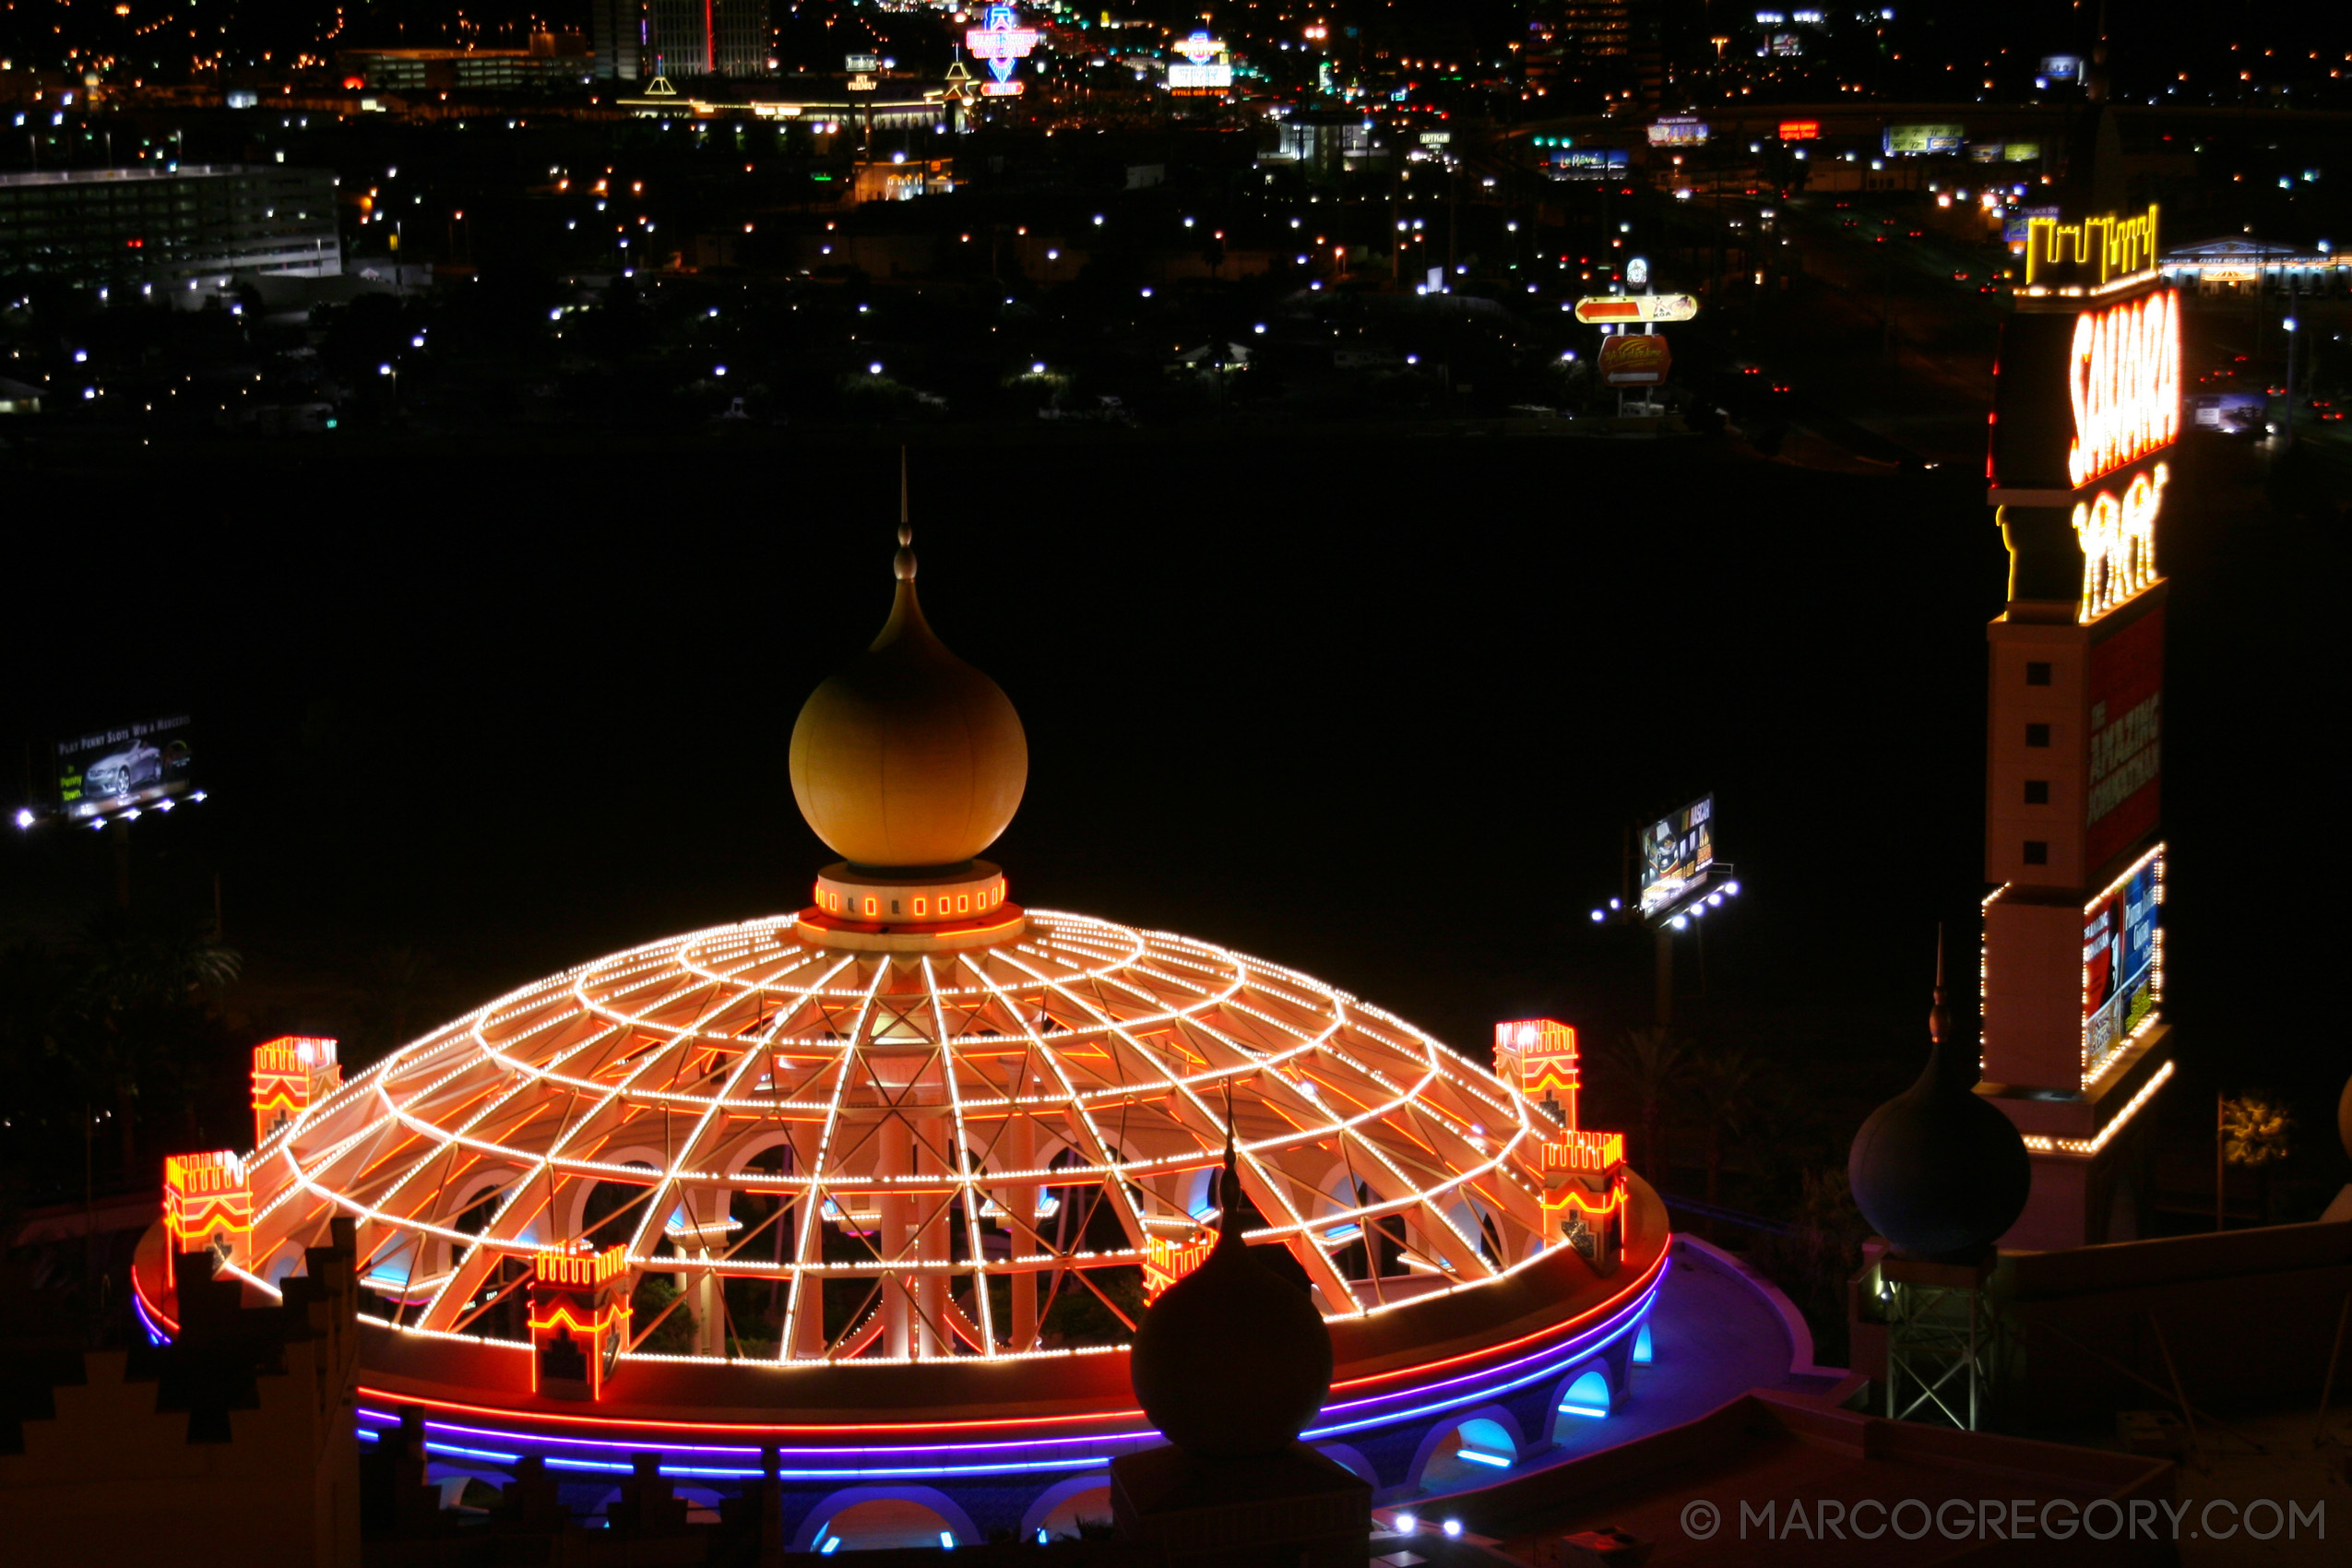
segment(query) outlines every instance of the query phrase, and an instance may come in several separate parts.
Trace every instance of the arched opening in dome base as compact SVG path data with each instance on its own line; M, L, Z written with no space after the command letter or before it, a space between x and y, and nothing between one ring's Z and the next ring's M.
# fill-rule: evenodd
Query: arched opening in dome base
M1076 1538L1108 1531L1112 1523L1112 1507L1109 1487L1099 1473L1062 1481L1039 1495L1025 1513L1019 1533L1022 1540L1041 1542L1063 1538Z
M1605 1369L1595 1365L1580 1372L1568 1382L1556 1404L1557 1413L1567 1417L1596 1420L1609 1417L1613 1405L1613 1396Z
M1424 1493L1441 1494L1489 1484L1515 1467L1526 1445L1519 1421L1505 1408L1492 1405L1455 1423L1433 1430L1421 1444L1410 1479Z
M939 1548L978 1544L983 1538L967 1512L944 1492L928 1487L883 1485L850 1488L824 1498L810 1512L796 1533L794 1550L828 1554L868 1550Z

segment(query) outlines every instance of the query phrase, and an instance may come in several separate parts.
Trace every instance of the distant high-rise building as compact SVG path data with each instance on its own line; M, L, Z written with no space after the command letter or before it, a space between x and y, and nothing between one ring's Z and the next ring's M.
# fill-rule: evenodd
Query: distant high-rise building
M594 0L595 74L599 79L635 82L659 76L747 77L766 75L770 40L767 0Z
M641 64L646 75L751 77L765 75L770 38L766 0L647 0L643 6L649 18L646 57Z
M635 83L646 79L651 23L647 0L593 0L591 28L595 79Z
M716 74L735 77L765 76L772 40L767 0L712 0L707 8L712 32L711 57Z
M291 166L191 165L18 172L0 175L0 273L33 273L73 282L205 286L239 274L332 277L342 273L334 175L327 170Z
M1530 0L1524 59L1526 82L1539 96L1568 109L1599 106L1606 102L1631 103L1645 109L1657 108L1662 84L1662 0Z

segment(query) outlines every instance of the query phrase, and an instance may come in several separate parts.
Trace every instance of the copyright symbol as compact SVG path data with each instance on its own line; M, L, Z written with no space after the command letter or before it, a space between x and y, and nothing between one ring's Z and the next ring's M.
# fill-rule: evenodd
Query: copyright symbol
M1694 1540L1705 1541L1716 1534L1720 1526L1721 1516L1717 1506L1704 1499L1697 1499L1686 1503L1681 1512L1681 1524L1687 1537Z

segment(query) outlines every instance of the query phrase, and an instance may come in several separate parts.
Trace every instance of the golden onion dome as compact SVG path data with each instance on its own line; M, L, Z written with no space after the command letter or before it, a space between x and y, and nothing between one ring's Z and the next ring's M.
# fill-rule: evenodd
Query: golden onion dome
M790 742L790 771L796 802L818 837L853 865L884 868L944 867L968 861L1000 836L1016 810L1025 788L1028 758L1025 734L1014 707L993 681L951 653L927 624L917 598L910 529L902 525L895 564L897 597L885 625L862 657L816 687L799 713Z

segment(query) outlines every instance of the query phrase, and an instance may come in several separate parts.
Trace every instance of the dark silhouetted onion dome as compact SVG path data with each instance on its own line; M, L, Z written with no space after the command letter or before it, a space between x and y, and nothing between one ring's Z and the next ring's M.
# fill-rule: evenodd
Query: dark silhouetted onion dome
M1954 1062L1947 1045L1951 1024L1944 1006L1942 944L1939 940L1937 981L1930 1021L1932 1046L1924 1070L1913 1087L1877 1108L1862 1125L1850 1148L1849 1177L1856 1202L1870 1223L1903 1256L1939 1262L1976 1262L2016 1220L2028 1199L2031 1168L2020 1134L2004 1113L1974 1092L1965 1056Z
M1027 742L1016 712L996 683L950 652L928 625L917 599L911 530L902 523L895 562L896 599L886 624L864 655L815 688L798 716L790 747L790 776L800 809L821 838L851 865L885 869L958 867L969 861L1003 832L1019 803L1026 783Z
M1242 1240L1242 1200L1229 1131L1220 1193L1220 1235L1207 1260L1165 1291L1147 1311L1133 1347L1130 1373L1135 1394L1152 1425L1185 1453L1204 1459L1238 1459L1281 1454L1314 1419L1329 1391L1335 1363L1331 1337L1309 1294L1260 1262Z
M2338 1125L2339 1136L2348 1157L2352 1157L2352 1080L2348 1078L2338 1106Z

